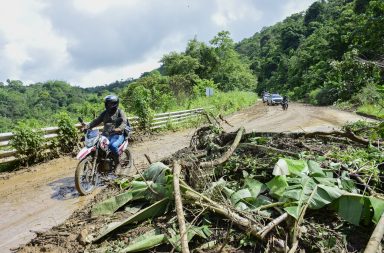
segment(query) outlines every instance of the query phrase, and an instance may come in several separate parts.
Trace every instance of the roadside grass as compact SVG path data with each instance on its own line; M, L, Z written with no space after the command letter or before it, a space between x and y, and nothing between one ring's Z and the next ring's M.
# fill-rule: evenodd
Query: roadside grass
M359 113L361 113L383 119L384 117L384 108L382 107L378 104L366 104L359 106L356 111Z
M191 108L196 108L201 107L207 110L211 110L212 113L217 114L227 115L249 106L253 104L257 101L258 97L257 97L256 93L251 92L239 91L233 91L229 92L217 92L214 96L210 97L200 97L194 100L192 100L189 106Z
M238 91L232 91L230 92L217 92L211 97L198 97L197 99L193 99L187 102L182 106L172 108L172 111L193 109L198 108L204 108L205 111L210 112L216 116L220 114L223 116L228 115L235 112L248 107L252 105L256 102L258 98L256 94L252 92ZM156 132L165 131L175 131L188 128L192 128L197 127L206 121L206 117L200 114L199 116L191 118L181 122L168 122L165 127L157 129Z

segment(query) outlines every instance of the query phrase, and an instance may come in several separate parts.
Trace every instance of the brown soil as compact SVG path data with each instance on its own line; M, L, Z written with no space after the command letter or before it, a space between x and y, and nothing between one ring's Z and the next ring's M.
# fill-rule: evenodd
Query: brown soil
M47 231L51 228L65 222L74 223L72 222L85 223L81 210L85 208L89 202L93 201L98 192L86 197L80 197L74 187L73 175L77 161L70 157L62 157L43 164L37 165L27 170L3 176L0 182L0 212L2 216L0 223L0 252L8 252L12 249L28 242L36 236L35 231ZM249 133L253 130L262 131L300 131L329 130L339 127L347 122L355 121L364 118L354 114L340 111L326 107L316 107L299 104L291 103L288 111L283 111L280 106L266 106L259 102L255 105L225 118L235 127L227 127L226 131L232 131L243 125ZM167 156L188 145L194 129L187 129L182 131L165 133L132 145L136 169L143 169L147 164L144 154L149 155L153 162ZM46 245L45 249L25 247L20 252L68 252L68 248L58 247L54 245ZM80 231L72 231L77 234L70 234L68 238L77 237ZM70 231L63 231L63 233L70 233ZM70 251L77 251L80 249L73 249Z

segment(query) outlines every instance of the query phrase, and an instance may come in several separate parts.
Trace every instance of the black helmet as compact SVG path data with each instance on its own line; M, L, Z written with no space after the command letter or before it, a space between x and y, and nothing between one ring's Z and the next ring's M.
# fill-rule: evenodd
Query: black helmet
M115 95L109 95L104 98L105 108L108 112L115 112L117 109L119 105L119 98Z

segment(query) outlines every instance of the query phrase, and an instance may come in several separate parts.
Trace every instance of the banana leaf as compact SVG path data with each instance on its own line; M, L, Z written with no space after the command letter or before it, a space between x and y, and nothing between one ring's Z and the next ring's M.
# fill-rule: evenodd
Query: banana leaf
M91 211L91 215L92 217L96 217L100 215L111 215L117 210L121 207L128 203L130 201L144 198L147 188L141 188L141 189L130 191L128 191L112 197L102 202L97 204L93 207Z
M94 238L90 238L92 242L94 242L98 241L106 236L115 230L125 225L131 224L137 222L138 222L151 218L158 216L164 213L166 210L169 201L168 197L158 201L146 208L137 213L122 221L118 222L114 222L108 225L102 229L98 236Z
M327 174L323 172L321 168L316 162L310 161L307 162L310 177L300 172L299 167L305 171L305 169L300 160L297 161L291 160L285 164L287 164L289 172L295 171L296 172L288 175L277 175L267 184L271 194L280 198L280 201L286 201L285 211L297 220L306 206L311 209L319 209L331 203L341 217L352 224L359 225L362 220L371 220L376 223L379 219L384 209L384 200L373 197L369 197L349 192L355 192L354 184L350 182L348 178L344 176L339 180L332 178L326 177Z
M188 223L187 226L187 238L188 242L192 240L194 236L198 236L204 239L207 239L210 235L211 237L212 232L209 228L209 227L205 225L200 227L194 226ZM168 240L173 246L177 251L181 251L181 246L179 230L175 228L171 228L167 230L171 236Z
M152 230L140 236L132 241L127 247L120 251L121 253L136 252L147 250L153 248L166 242L167 242L167 237L166 235L161 233L157 230Z

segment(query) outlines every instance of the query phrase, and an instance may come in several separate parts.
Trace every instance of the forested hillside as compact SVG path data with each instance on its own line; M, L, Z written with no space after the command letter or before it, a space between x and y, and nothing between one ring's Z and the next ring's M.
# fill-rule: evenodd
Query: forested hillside
M337 102L350 101L357 104L372 103L377 103L380 95L377 91L383 84L384 70L369 62L381 61L384 56L384 1L380 0L323 0L313 3L305 12L292 15L276 25L268 27L237 44L236 49L251 61L251 67L259 83L257 88L258 92L265 90L275 91L287 94L292 98L302 100L316 104L327 105Z
M119 92L122 86L126 86L129 81L123 82L116 82L110 85L84 89L79 87L75 87L64 81L46 81L48 82L25 85L20 80L7 80L6 84L0 82L0 132L9 131L21 120L27 120L29 125L36 126L49 126L55 124L55 115L59 112L64 111L76 118L75 115L86 115L89 117L101 110L101 97L111 92Z

